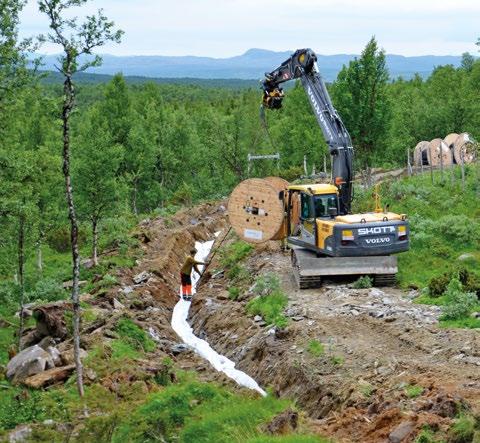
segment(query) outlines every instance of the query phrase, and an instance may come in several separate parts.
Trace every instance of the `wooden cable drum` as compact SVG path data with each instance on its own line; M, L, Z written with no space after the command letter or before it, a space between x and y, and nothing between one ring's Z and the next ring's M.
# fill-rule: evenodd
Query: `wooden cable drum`
M228 204L228 211L230 223L233 228L239 237L244 240L251 243L262 243L273 239L279 231L282 225L284 218L284 212L283 199L280 198L279 193L271 183L263 179L252 178L241 182L233 191L230 196Z
M453 155L456 163L461 165L462 161L462 154L464 164L472 163L476 159L478 146L471 136L467 133L461 133L457 138L454 144L453 149Z
M280 198L280 193L285 191L288 187L290 183L281 177L276 177L273 176L269 177L264 178L269 184L273 186L278 193ZM280 240L284 239L287 235L287 225L285 215L283 221L278 231L272 239L273 240ZM284 206L285 204L285 198L284 200Z
M455 141L456 141L459 135L460 134L454 133L449 133L444 139L444 141L451 150L453 149Z
M429 164L424 161L428 161L425 155L424 154L429 145L429 141L422 141L418 143L414 149L414 165L416 166L420 166L423 164Z
M442 165L447 166L451 165L453 161L452 158L452 154L446 143L442 139L438 138L431 141L427 149L427 157L431 166L438 167Z

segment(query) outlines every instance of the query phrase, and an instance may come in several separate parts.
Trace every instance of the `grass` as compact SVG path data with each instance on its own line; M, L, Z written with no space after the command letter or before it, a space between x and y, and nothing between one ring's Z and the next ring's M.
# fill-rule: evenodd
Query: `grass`
M367 276L362 276L355 281L352 286L355 289L367 289L372 287L373 285L373 280L371 277Z
M445 328L458 328L475 329L480 328L480 319L476 318L469 317L460 319L452 320L440 320L440 327Z
M407 385L406 387L405 385L404 391L408 398L415 398L419 396L423 393L424 389L422 386L416 385Z
M472 415L462 414L456 418L454 423L449 432L449 442L455 443L472 442L476 430L480 430L480 425Z
M288 323L287 319L283 313L288 303L288 298L281 288L279 278L274 274L265 274L265 275L258 277L253 290L256 295L256 297L248 302L246 311L252 315L260 315L268 323L280 327L286 327Z
M229 297L231 300L235 300L239 297L240 293L240 288L233 286L228 288Z
M221 249L220 252L220 261L221 265L227 268L230 268L236 265L247 257L254 249L252 245L243 241L238 240Z
M115 330L119 335L122 338L136 350L142 350L146 352L150 352L154 351L156 346L154 341L150 338L144 330L137 325L131 320L127 318L120 318L116 325Z
M312 356L317 357L324 355L325 351L325 349L322 343L321 343L317 340L314 339L309 341L307 348L307 350Z

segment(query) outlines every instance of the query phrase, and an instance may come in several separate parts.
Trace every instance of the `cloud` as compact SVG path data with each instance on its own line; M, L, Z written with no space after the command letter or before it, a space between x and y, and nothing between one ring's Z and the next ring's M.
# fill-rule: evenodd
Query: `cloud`
M467 0L409 0L395 1L373 0L205 0L94 0L81 10L91 14L96 8L104 8L107 16L126 32L121 45L109 45L101 51L119 55L130 54L191 55L222 57L236 55L252 47L257 47L275 50L286 50L308 46L323 54L346 53L359 53L372 35L376 36L380 44L387 52L408 55L435 54L459 54L467 51L476 52L475 42L480 33L477 18L480 14L480 3ZM46 32L48 23L37 11L36 1L30 0L22 15L22 36ZM47 46L43 49L48 52L55 52L55 48Z

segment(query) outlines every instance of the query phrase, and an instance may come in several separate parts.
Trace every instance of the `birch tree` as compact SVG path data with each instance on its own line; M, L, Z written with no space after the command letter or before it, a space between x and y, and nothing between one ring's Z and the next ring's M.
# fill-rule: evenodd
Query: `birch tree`
M107 18L101 9L95 15L87 16L80 24L77 18L67 18L72 8L84 5L89 0L38 0L39 10L48 17L50 33L41 40L61 46L62 52L58 59L59 65L57 69L64 76L63 90L63 103L61 116L63 137L63 171L70 224L70 232L73 267L73 282L71 295L73 308L73 328L74 352L77 376L77 386L80 397L84 395L83 380L83 369L80 357L80 319L79 280L80 260L78 242L78 225L70 171L70 118L75 105L75 97L76 93L73 78L76 73L101 64L101 57L93 54L93 51L111 41L119 43L123 32L115 29L114 23Z

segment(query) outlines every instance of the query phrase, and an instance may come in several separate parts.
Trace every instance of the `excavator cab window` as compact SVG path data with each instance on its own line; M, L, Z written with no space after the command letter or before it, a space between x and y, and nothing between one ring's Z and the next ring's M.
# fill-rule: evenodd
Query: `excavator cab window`
M338 201L336 195L315 195L314 197L315 213L315 217L319 217L322 218L326 217L330 217L329 208L336 208L338 212L338 207L337 203Z
M306 220L314 217L313 212L311 206L311 195L302 192L301 197L301 218L302 220Z

